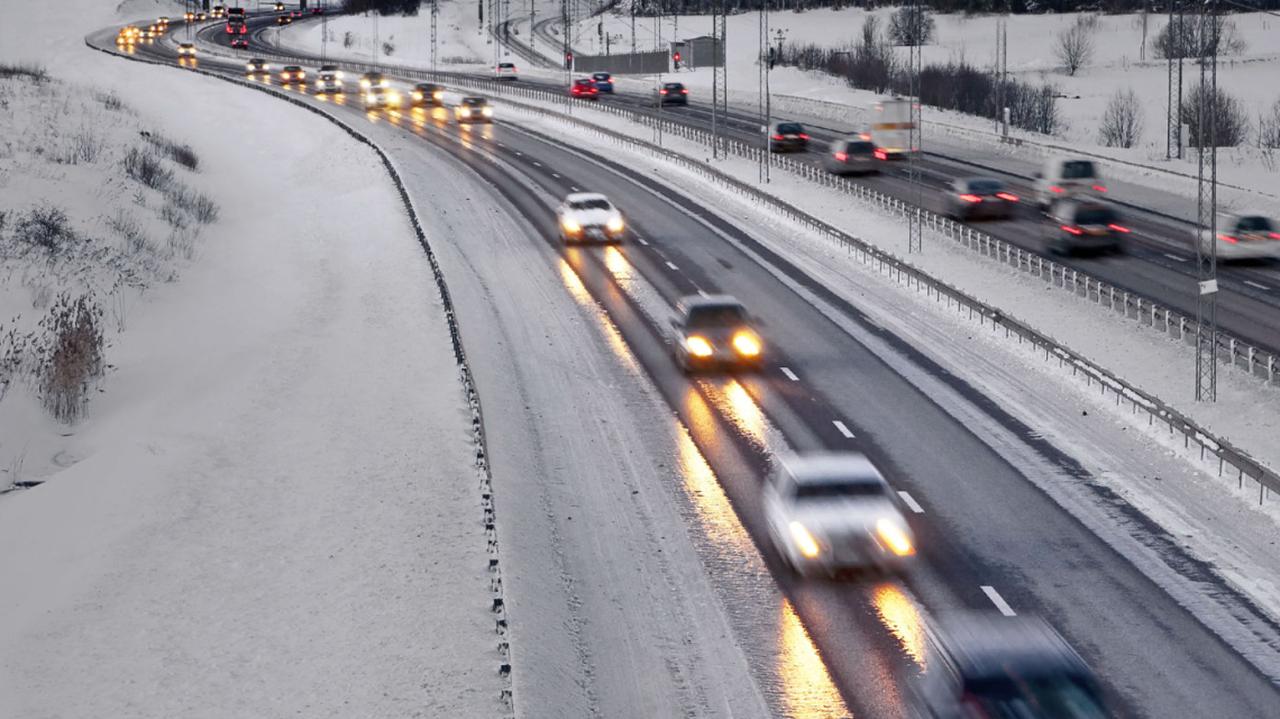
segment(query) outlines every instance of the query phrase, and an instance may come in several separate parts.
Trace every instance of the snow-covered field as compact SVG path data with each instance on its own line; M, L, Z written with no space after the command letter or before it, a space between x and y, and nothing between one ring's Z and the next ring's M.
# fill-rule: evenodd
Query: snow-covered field
M502 711L488 559L469 418L436 285L394 188L374 154L316 116L221 82L107 58L83 46L82 34L123 19L181 13L178 3L82 1L8 6L0 37L0 62L39 61L57 81L0 85L5 136L0 148L0 210L22 213L40 201L66 209L70 225L106 252L129 247L109 229L118 212L128 214L154 246L128 255L150 270L146 293L131 292L125 322L108 327L107 372L79 424L61 425L49 420L26 386L14 387L0 403L0 467L44 484L0 496L0 716L494 716ZM222 210L185 252L169 252L162 196L123 179L120 162L142 128L188 145L201 160L195 172L163 160L176 177L211 197ZM5 276L2 312L30 311L39 267L29 263ZM60 163L66 133L82 131L102 145L97 158ZM68 284L98 290L95 276L61 278ZM245 117L274 118L245 133ZM51 162L30 149L42 138Z

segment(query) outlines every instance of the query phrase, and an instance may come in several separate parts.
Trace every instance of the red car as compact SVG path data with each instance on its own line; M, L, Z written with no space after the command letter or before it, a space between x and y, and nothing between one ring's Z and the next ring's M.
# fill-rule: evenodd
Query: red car
M247 36L238 35L232 37L230 41L230 46L233 48L249 48L249 42Z
M570 89L571 96L575 98L595 100L599 100L599 90L596 86L594 80L590 78L577 78L573 83Z

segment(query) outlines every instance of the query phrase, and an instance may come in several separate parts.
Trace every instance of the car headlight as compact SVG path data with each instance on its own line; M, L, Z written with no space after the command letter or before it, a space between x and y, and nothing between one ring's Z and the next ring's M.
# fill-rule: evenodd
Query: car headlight
M572 234L578 233L581 229L581 224L571 217L566 217L561 220L562 227L565 232Z
M463 116L470 116L471 112L470 108L464 107L460 109Z
M376 98L375 94L370 93L366 95L366 102L371 104L375 102Z
M423 97L422 93L418 91L414 91L412 94L412 98L416 101L422 101Z
M792 538L797 548L804 557L811 559L817 558L821 552L820 546L815 538L805 526L797 521L792 521L789 526Z
M606 224L606 229L611 233L616 234L622 232L625 226L623 220L620 216L615 216L610 218Z
M909 556L916 553L911 538L905 529L896 521L889 518L882 518L876 522L876 533L884 547L897 556Z
M741 355L745 357L757 357L761 352L762 348L760 340L754 333L744 330L735 334L732 340L732 344L735 350Z
M492 117L493 112L492 108L486 107L485 107L482 112L484 116L488 117Z
M336 73L336 77L339 79L343 79L344 78L344 74L341 70Z
M438 100L442 99L443 94L442 91L435 91L433 94L433 99Z
M711 356L714 351L710 342L706 338L695 335L686 338L685 343L686 348L692 356L704 358Z

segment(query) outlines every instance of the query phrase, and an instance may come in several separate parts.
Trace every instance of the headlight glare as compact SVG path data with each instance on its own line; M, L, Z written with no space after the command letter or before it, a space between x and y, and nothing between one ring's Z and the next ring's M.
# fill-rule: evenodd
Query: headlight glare
M887 518L881 518L876 525L876 533L883 545L896 556L909 556L916 553L911 538L905 529L897 521Z
M802 556L811 559L817 558L821 552L820 546L814 537L804 525L797 521L792 521L789 526L792 538L796 545Z
M759 338L753 333L749 331L743 330L735 334L732 340L732 344L737 353L745 357L756 357L760 355L762 348Z
M709 357L713 354L714 350L710 342L706 338L696 335L688 337L685 341L686 348L693 356L702 358Z
M621 216L614 216L609 219L606 225L606 229L611 233L616 234L622 232L625 226Z

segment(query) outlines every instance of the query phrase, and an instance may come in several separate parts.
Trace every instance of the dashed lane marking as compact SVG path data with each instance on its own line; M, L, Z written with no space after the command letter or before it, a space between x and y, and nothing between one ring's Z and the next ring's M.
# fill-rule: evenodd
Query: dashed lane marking
M846 438L851 439L855 437L854 433L840 420L834 420L833 424L840 433Z
M1187 262L1187 259L1167 253L1161 253L1166 257L1173 260L1180 262Z
M897 493L905 504L916 514L924 514L924 509L907 491L898 491Z
M982 585L981 589L991 601L1002 615L1009 617L1016 616L1016 613L997 591L992 586Z
M1244 280L1244 285L1245 284L1263 291L1270 291L1270 287L1248 280Z
M780 367L780 371L791 381L798 382L799 380L798 376L790 369L786 367Z
M680 269L675 264L670 261L666 261L665 263L670 269L674 271L678 271Z

